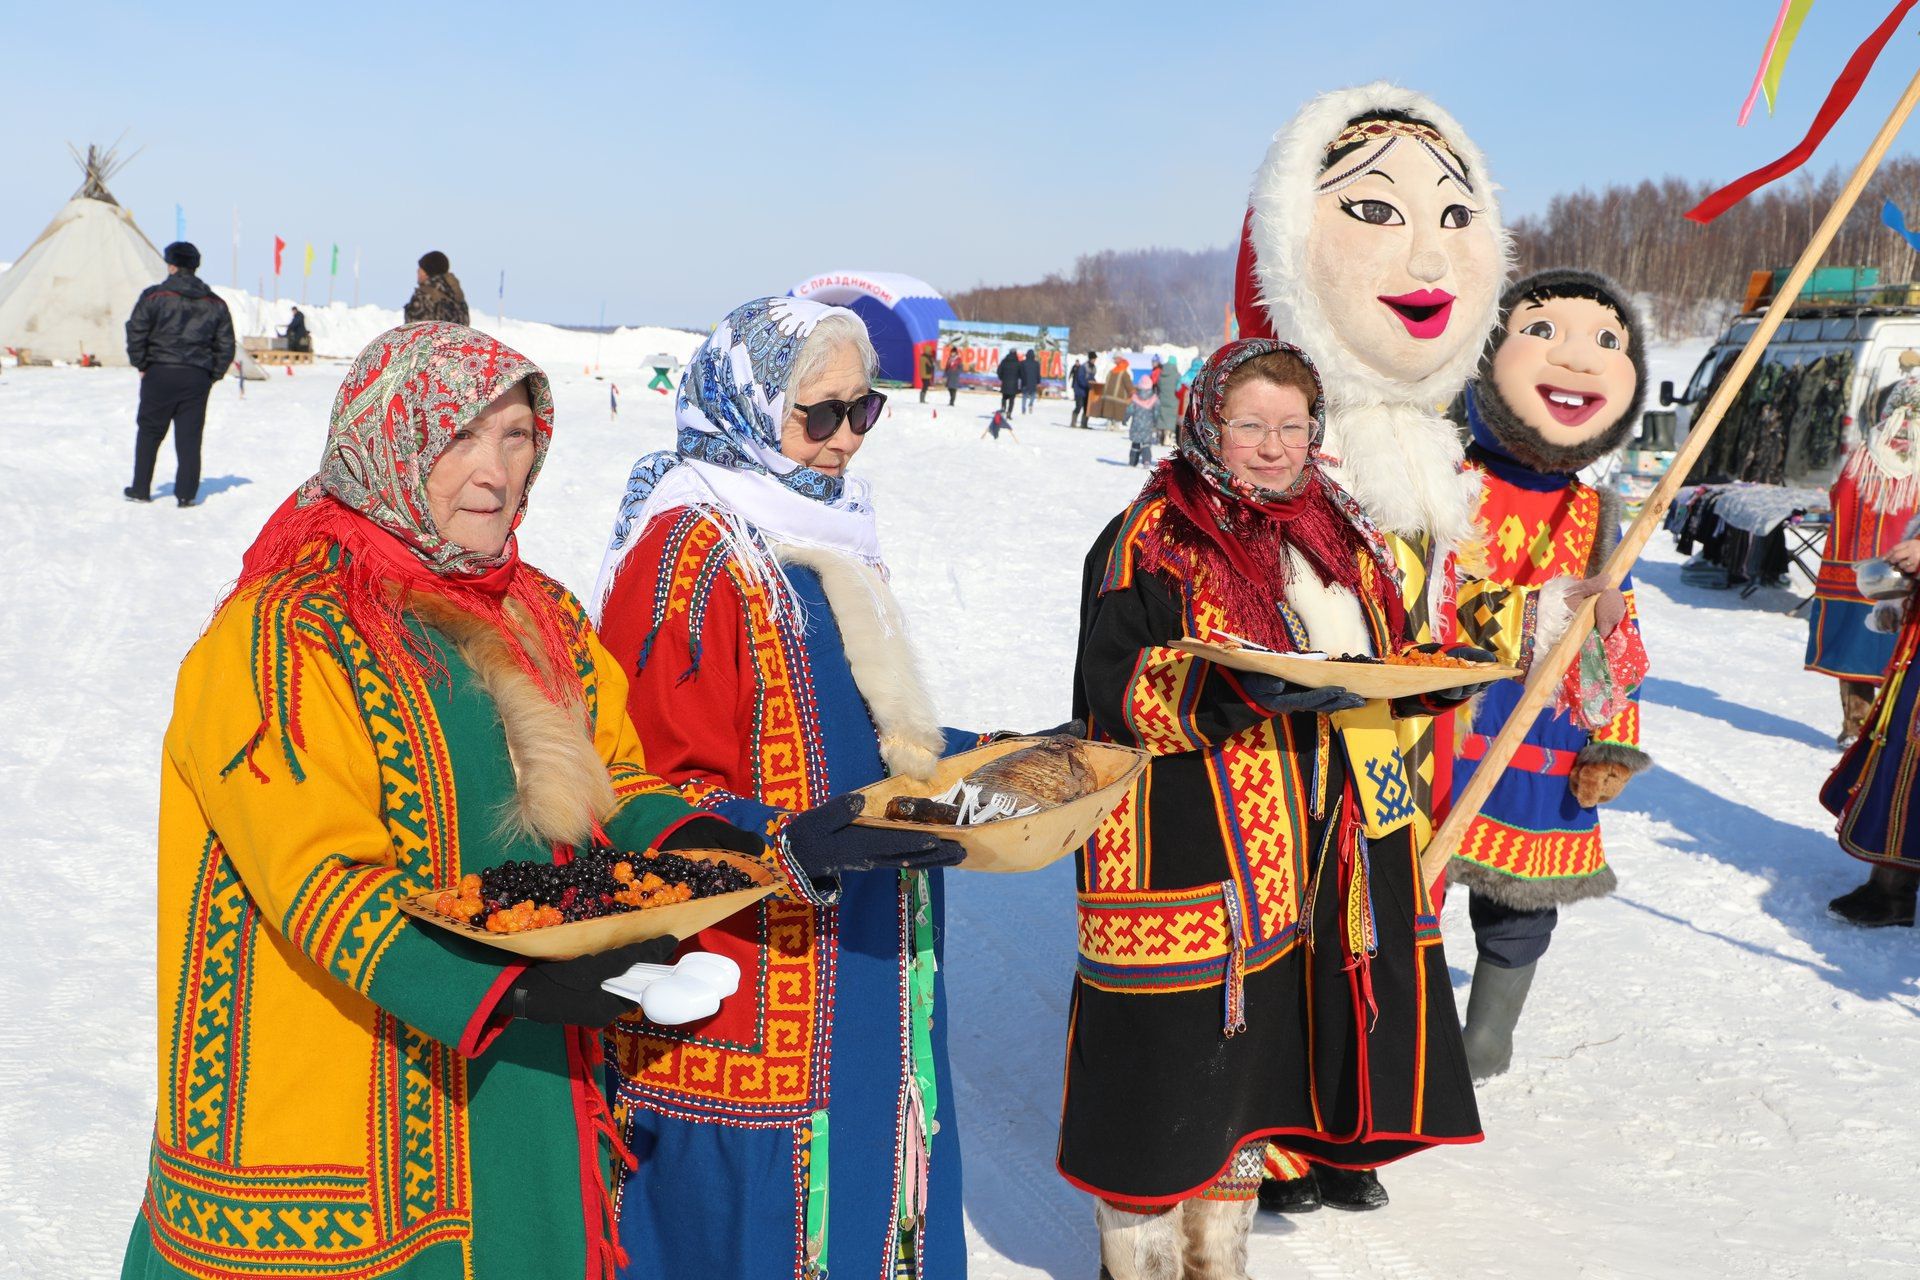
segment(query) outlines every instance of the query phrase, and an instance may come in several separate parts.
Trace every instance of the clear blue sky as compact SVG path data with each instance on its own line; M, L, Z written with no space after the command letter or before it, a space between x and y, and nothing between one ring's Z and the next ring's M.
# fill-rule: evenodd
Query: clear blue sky
M562 322L620 321L707 326L733 304L827 269L905 270L946 288L1034 279L1092 249L1224 245L1237 231L1250 174L1271 135L1311 93L1383 76L1430 93L1462 120L1487 153L1510 215L1538 210L1559 191L1667 173L1727 180L1792 146L1851 49L1886 11L1889 0L1819 0L1793 53L1778 115L1732 126L1776 8L1775 0L1539 0L1535 3L1290 0L1221 4L624 4L198 4L11 7L5 22L8 69L0 88L0 261L18 255L77 182L63 143L127 139L145 151L113 186L157 244L172 238L176 201L216 283L229 281L232 209L242 219L241 284L267 272L273 232L291 242L283 293L297 293L300 245L362 250L362 300L399 305L422 250L446 250L477 304L491 311L499 270L506 268L509 314ZM1853 163L1920 59L1919 17L1896 40L1814 167ZM1895 152L1920 150L1913 125Z

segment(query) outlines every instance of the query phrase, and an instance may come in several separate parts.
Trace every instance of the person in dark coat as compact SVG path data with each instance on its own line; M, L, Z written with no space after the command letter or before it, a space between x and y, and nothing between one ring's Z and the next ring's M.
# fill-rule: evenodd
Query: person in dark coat
M1225 631L1271 649L1397 657L1412 646L1392 548L1316 457L1324 414L1320 380L1302 351L1256 338L1222 346L1197 376L1173 455L1096 540L1085 561L1072 710L1093 737L1150 753L1118 822L1105 823L1077 856L1079 958L1070 1009L1058 1170L1096 1198L1102 1267L1116 1279L1183 1274L1189 1277L1241 1277L1268 1139L1341 1166L1369 1167L1440 1144L1480 1140L1439 927L1420 881L1412 805L1385 812L1378 779L1398 764L1392 718L1448 712L1472 694L1463 689L1404 703L1224 668L1170 646L1190 635Z
M310 352L312 348L311 338L303 312L295 305L285 331L288 350L294 352Z
M1097 353L1089 352L1085 360L1076 362L1071 371L1070 383L1073 399L1073 408L1069 426L1090 427L1089 398L1094 381Z
M949 402L950 408L955 404L963 370L963 364L960 353L957 349L950 348L945 370L945 384L949 394Z
M148 502L158 449L172 428L176 454L175 496L181 508L197 505L201 467L201 441L209 392L235 360L235 337L229 308L195 273L202 257L192 243L174 242L164 249L169 278L143 290L126 324L128 359L141 375L133 483L122 491L129 501Z
M1013 412L1019 388L1021 361L1017 352L1013 350L1009 350L997 367L1001 388L1001 412L1008 413Z
M402 311L406 322L429 321L444 321L467 325L471 324L469 308L459 281L452 273L447 255L439 251L429 251L418 260L416 289Z
M936 344L928 344L922 348L919 363L919 401L925 404L928 390L934 383L939 371L939 365Z
M1040 367L1035 350L1029 349L1021 361L1020 368L1021 412L1031 414L1040 384Z

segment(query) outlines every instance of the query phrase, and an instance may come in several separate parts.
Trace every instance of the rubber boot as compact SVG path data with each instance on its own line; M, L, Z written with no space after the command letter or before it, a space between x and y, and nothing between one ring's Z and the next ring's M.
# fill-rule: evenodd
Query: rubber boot
M1096 1220L1100 1237L1102 1280L1185 1280L1183 1228L1182 1224L1184 1203L1155 1214L1138 1214L1120 1210L1096 1199Z
M1875 864L1866 883L1828 903L1829 914L1845 922L1861 927L1914 927L1916 891L1920 889L1920 871Z
M1183 1226L1186 1280L1250 1280L1247 1273L1248 1239L1257 1201L1253 1199L1235 1200L1215 1200L1196 1198L1184 1202Z
M1527 996L1538 962L1510 969L1493 965L1482 959L1477 962L1472 982L1463 1039L1471 1079L1479 1081L1507 1072L1511 1062L1513 1033Z

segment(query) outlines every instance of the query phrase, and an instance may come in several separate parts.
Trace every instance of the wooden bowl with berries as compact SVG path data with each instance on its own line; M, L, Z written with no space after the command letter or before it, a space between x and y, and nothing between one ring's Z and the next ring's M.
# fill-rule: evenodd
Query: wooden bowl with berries
M590 847L566 863L515 861L465 875L453 886L412 895L401 902L401 909L412 917L483 944L535 959L566 959L666 936L686 938L767 897L777 887L770 869L749 858L721 849L629 853Z

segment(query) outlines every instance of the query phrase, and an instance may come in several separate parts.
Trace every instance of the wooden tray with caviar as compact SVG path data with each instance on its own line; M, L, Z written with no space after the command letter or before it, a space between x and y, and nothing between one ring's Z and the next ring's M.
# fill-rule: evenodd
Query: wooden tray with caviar
M1182 638L1168 646L1232 669L1274 675L1305 688L1343 687L1365 698L1385 700L1431 693L1521 676L1521 670L1507 665L1479 663L1438 654L1404 653L1381 659L1357 655L1330 655L1323 653L1279 653L1227 633L1213 633L1205 638Z
M685 850L633 854L591 847L566 864L514 860L464 877L456 887L411 895L399 905L411 917L487 945L535 959L566 959L666 936L686 938L765 898L777 887L769 868L728 850Z

